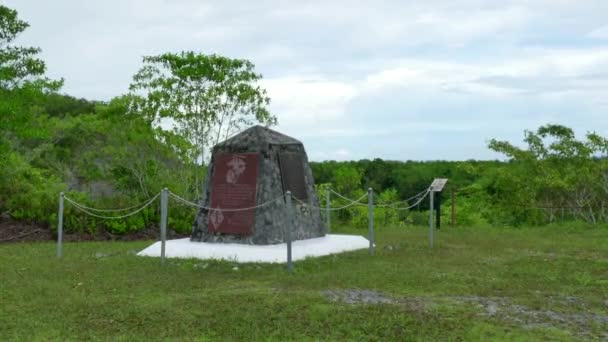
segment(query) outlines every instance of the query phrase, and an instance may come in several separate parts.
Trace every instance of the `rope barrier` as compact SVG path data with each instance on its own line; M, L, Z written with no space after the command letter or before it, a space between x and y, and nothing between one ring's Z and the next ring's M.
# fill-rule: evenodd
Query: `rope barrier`
M418 199L421 195L425 195L426 197L426 192L427 194L429 190L428 188L411 197L404 200L399 201L387 204L385 203L381 203L379 202L377 206L380 207L394 207L398 204L407 203L412 200L414 199ZM378 195L375 191L374 193L377 195Z
M372 206L379 208L388 208L398 210L407 210L417 206L428 196L429 190L428 188L423 191L408 199L396 202L389 204L375 204ZM340 194L331 189L328 190L343 199L352 203L343 207L335 208L329 208L330 211L344 209L354 205L367 206L368 204L361 203L359 201L369 195L365 194L363 196L356 200L351 199ZM412 205L407 207L395 207L395 205L400 204L416 198L418 198L416 202ZM305 205L315 208L327 210L327 208L322 208L313 206L303 202L296 199L299 202Z
M252 210L257 208L264 207L276 202L279 199L283 198L283 195L276 198L261 204L252 207L242 208L232 208L234 209L226 208L228 209L220 208L214 208L202 206L195 203L187 200L169 191L169 196L183 204L189 205L201 209L217 211L224 212L236 212Z
M301 204L309 207L315 209L324 210L328 210L328 208L323 208L309 204L298 199L294 197L293 199ZM356 202L353 202L353 203L346 205L342 207L333 208L329 208L330 211L335 211L345 209L352 206L356 205Z
M396 210L408 210L417 206L418 205L428 196L429 192L428 190L418 201L411 205L407 207L402 207L386 206L382 206L384 207ZM398 203L400 202L395 202Z
M140 212L147 207L157 199L161 195L158 193L147 202L144 205L144 206L135 211L131 213L119 216L105 216L96 214L88 210L92 209L94 208L89 208L73 200L66 196L64 196L64 199L73 205L79 210L91 216L103 219L120 219L128 217L136 214Z
M369 195L366 194L362 195L359 199L355 200L349 198L336 192L332 189L330 187L329 191L330 191L341 198L350 202L354 204L363 206L367 206L367 203L361 203L359 202L362 198L363 199Z
M132 209L141 207L141 206L146 204L151 200L149 199L145 201L136 205L125 208L117 209L99 209L86 206L80 203L77 204L82 208L92 211L97 212L118 212L130 210ZM157 195L152 198L155 198L159 196L159 194L158 193ZM67 198L67 195L63 197ZM70 200L74 202L75 201L70 199Z
M103 219L122 219L137 214L154 202L161 195L158 193L147 201L134 206L118 209L101 209L89 207L75 201L67 196L64 196L65 200L72 204L77 209L91 216ZM203 206L188 200L170 191L168 193L170 197L182 204L202 209L224 212L236 212L252 210L270 205L284 197L279 196L271 200L255 206L243 208L215 208ZM392 203L393 204L377 204L373 207L396 209L394 210L408 210L420 204L429 193L428 189L406 200ZM330 192L351 203L341 207L325 208L311 205L294 197L294 200L301 204L315 209L335 211L342 210L354 206L365 206L369 205L359 202L367 196L366 194L355 200L349 198L334 191L329 188ZM140 208L130 213L117 216L107 216L98 214L94 212L121 212L135 208ZM395 207L395 205L418 197L423 194L413 205L406 207Z

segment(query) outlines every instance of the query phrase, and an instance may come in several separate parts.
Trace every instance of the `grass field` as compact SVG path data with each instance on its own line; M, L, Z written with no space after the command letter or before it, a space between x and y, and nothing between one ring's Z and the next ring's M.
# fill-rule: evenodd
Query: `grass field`
M64 259L57 260L53 243L20 243L0 245L0 340L63 340L67 339L134 340L495 340L608 340L608 229L578 230L538 228L532 229L444 229L438 233L435 249L429 250L426 229L403 229L378 229L376 256L370 257L365 250L296 262L294 274L287 274L284 265L236 264L229 262L172 259L162 268L158 259L138 257L133 255L152 241L67 243L64 247Z

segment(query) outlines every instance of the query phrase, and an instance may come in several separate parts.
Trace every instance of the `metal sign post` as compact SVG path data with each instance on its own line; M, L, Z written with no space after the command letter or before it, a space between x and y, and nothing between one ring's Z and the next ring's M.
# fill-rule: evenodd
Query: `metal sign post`
M326 220L327 230L329 234L331 231L331 227L330 222L331 224L330 217L330 190L328 187L326 190Z
M429 234L430 247L433 248L434 238L433 220L434 208L434 192L431 188L429 195L430 195L430 209L429 225L430 227Z
M64 193L60 191L59 202L58 224L57 233L57 257L60 258L62 257L62 250L63 228L63 224L64 202Z
M368 217L369 239L369 254L373 256L374 254L374 238L373 217L373 191L371 187L368 190Z
M434 234L433 223L435 192L441 192L449 179L441 178L436 178L430 186L429 191L430 206L429 223L430 229L429 234L430 246L432 249L434 242ZM439 224L439 216L438 218L438 226ZM437 215L440 215L439 211Z
M292 257L292 248L291 227L294 221L293 218L292 197L290 191L286 191L286 202L288 214L288 222L285 229L285 234L287 249L287 265L288 271L290 274L293 270Z
M441 229L441 204L442 192L437 192L435 198L435 209L436 213L435 222L436 229L439 230Z
M451 226L454 227L455 225L455 205L456 207L455 198L455 191L456 190L452 189L451 194Z
M167 227L167 220L168 212L167 214L168 196L168 189L164 188L161 193L161 220L160 225L161 233L160 231L161 239L161 264L164 264L165 260L165 251Z

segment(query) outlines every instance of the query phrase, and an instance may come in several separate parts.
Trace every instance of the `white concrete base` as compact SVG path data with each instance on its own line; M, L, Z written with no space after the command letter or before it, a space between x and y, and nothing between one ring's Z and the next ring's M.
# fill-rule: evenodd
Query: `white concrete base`
M285 243L273 245L250 245L230 243L191 242L189 238L170 240L166 241L165 257L176 258L221 259L244 263L249 262L274 263L286 263L287 248ZM333 254L342 252L369 248L369 241L362 236L329 234L324 237L293 241L292 246L292 260L296 261L309 257L315 257ZM160 257L161 242L159 240L136 255L145 256Z

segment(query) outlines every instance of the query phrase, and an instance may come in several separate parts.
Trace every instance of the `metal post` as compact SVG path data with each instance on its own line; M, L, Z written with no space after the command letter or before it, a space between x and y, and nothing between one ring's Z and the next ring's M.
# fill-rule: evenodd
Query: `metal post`
M430 192L430 215L429 222L430 228L429 232L430 236L429 235L430 241L430 245L431 249L433 246L434 234L433 224L434 204L434 192L432 189Z
M326 191L326 220L327 230L329 234L331 231L330 208L330 190L329 187Z
M59 209L58 218L57 239L57 257L60 258L62 257L62 251L63 229L63 224L64 202L64 193L60 191L59 200Z
M287 190L286 195L286 201L288 216L287 224L285 230L285 234L287 249L287 265L288 271L290 274L293 270L292 257L292 246L291 227L294 222L293 215L293 211L291 197L291 192Z
M436 209L436 215L435 219L436 223L436 229L439 230L440 230L441 226L441 202L442 192L438 192L437 191L435 200L436 202L436 206L435 211Z
M374 255L374 239L373 218L373 190L370 186L370 188L368 188L368 216L369 238L369 253L370 255Z
M451 210L451 226L454 227L455 225L455 204L456 206L455 199L455 191L453 188L451 191L451 203L452 201Z
M161 192L161 220L160 224L161 250L161 264L164 264L165 260L166 233L167 227L167 217L168 193L168 189L164 188Z

